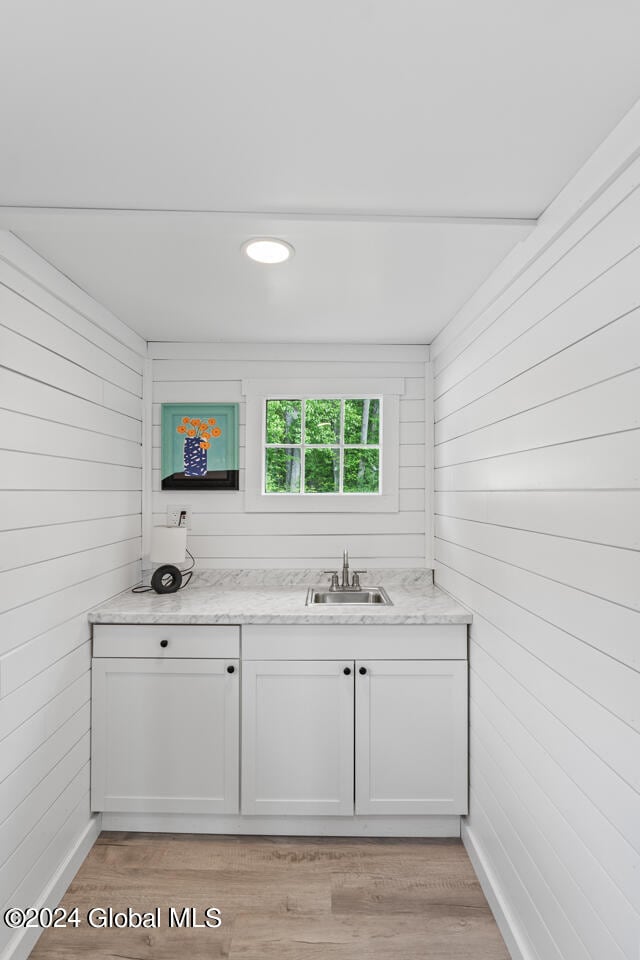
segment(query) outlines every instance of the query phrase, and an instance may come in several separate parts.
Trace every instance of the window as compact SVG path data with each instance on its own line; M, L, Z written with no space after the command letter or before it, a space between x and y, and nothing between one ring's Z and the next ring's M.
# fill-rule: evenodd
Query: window
M285 379L243 380L243 393L246 398L246 421L243 471L241 450L240 483L244 493L244 509L251 512L305 513L314 512L397 512L399 508L399 419L400 397L404 392L404 379L398 378L293 377Z
M264 470L263 493L268 494L344 494L379 494L381 487L381 401L380 397L340 398L324 398L308 397L297 399L266 399L264 414Z

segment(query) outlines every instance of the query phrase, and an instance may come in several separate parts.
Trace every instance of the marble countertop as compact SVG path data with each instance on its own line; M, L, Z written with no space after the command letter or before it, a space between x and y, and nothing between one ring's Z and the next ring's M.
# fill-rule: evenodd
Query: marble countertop
M88 613L91 623L153 624L158 623L199 624L296 623L347 624L459 624L473 621L470 612L432 584L432 570L417 569L413 570L381 569L370 572L363 580L363 586L383 586L393 602L393 606L313 607L305 605L307 588L326 584L329 579L318 570L221 570L200 572L187 587L175 594L159 595L154 592L138 594L126 591Z

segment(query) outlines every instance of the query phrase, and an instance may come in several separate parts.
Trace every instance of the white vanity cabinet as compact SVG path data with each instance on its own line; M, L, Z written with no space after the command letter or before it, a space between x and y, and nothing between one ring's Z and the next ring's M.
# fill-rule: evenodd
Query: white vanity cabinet
M92 809L96 811L189 814L237 814L239 806L239 628L168 625L95 625L92 670Z
M219 625L95 624L93 630L92 691L92 809L103 813L105 829L182 830L206 832L394 836L458 836L460 815L467 813L467 629L465 624L269 624Z
M462 625L410 626L249 626L243 631L242 730L242 813L280 815L457 815L467 813L467 688L466 627Z

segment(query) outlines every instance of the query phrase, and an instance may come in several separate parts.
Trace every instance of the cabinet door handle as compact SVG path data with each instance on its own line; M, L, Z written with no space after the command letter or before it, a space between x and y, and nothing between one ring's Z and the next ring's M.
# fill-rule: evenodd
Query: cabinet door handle
M344 667L343 672L345 675L349 676L351 673L351 668L347 666L348 667Z
M359 671L360 675L364 675L367 674L367 668L363 666L362 665L359 669Z
M232 674L235 672L235 666L233 665L228 665L226 669L227 671L227 673Z
M166 648L167 647L169 642L167 639L164 639L160 641L160 645L162 648Z

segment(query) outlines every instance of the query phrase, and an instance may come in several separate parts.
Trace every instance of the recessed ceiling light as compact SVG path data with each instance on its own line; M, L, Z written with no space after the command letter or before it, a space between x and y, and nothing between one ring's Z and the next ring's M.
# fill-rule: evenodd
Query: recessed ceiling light
M282 240L271 238L260 238L247 241L243 244L243 249L249 258L257 262L267 264L274 264L281 263L289 259L294 254L294 248L288 243Z

